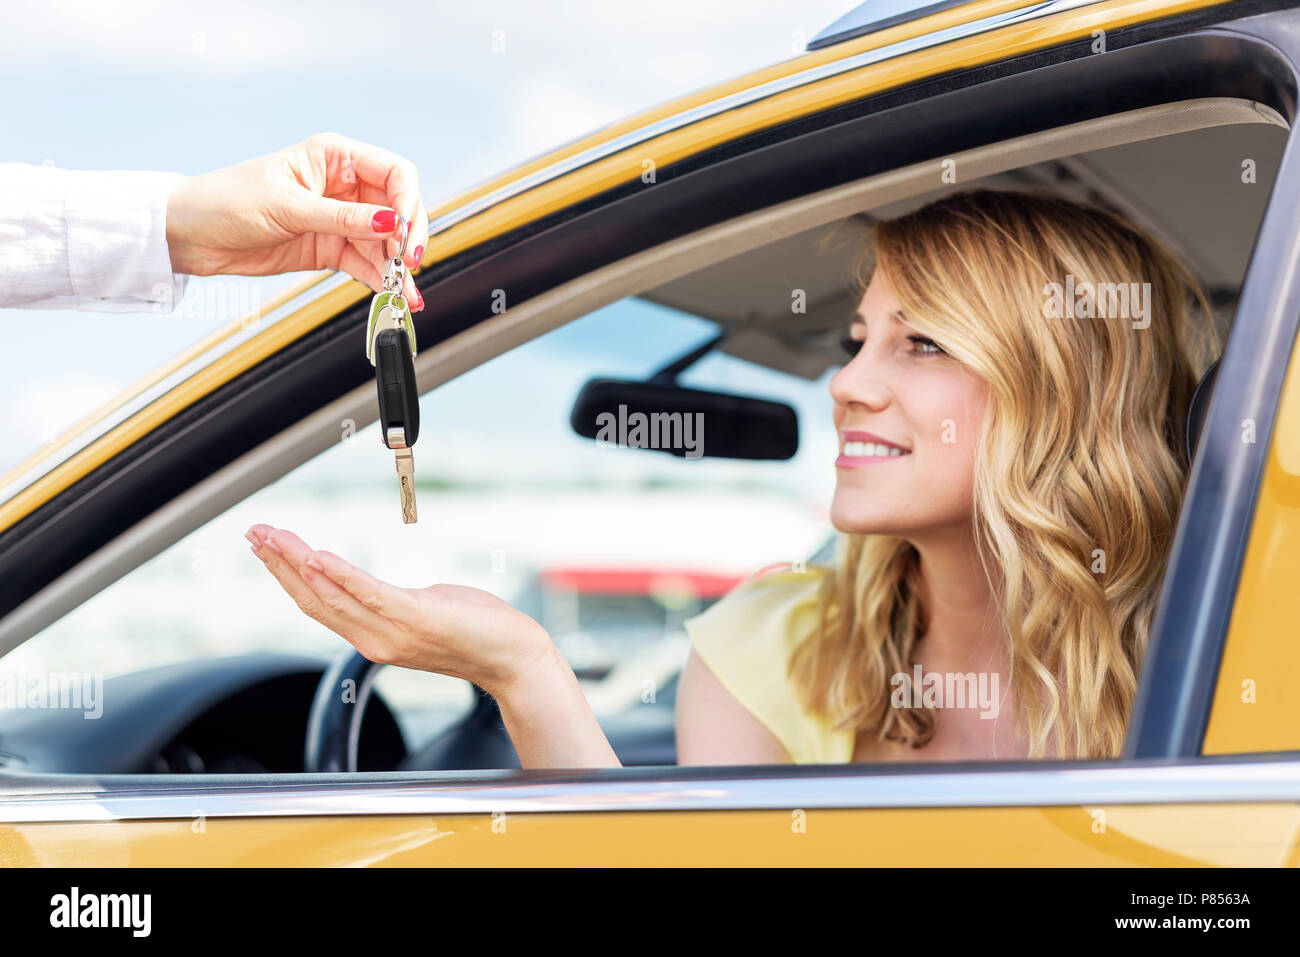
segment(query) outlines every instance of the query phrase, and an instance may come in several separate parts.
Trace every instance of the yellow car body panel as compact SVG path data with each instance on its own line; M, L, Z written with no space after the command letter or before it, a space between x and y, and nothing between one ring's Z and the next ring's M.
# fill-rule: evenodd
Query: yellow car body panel
M981 866L1190 867L1297 866L1300 862L1300 806L1290 803L1147 805L1104 807L762 810L557 813L483 815L256 818L61 824L0 825L0 860L12 865L57 866L644 866L875 866L906 867Z
M1300 639L1295 630L1300 618L1300 372L1293 354L1284 387L1258 498L1203 745L1204 754L1247 753L1300 750ZM1252 440L1249 423L1241 423L1243 443Z

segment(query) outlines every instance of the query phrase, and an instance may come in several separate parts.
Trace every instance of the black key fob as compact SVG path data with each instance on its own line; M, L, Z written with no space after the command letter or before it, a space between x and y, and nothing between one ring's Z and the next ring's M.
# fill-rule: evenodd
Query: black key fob
M389 443L389 429L399 427L404 430L406 448L413 447L418 437L419 425L418 391L410 346L405 329L386 329L377 335L375 343L375 363L381 437L386 447L393 448Z

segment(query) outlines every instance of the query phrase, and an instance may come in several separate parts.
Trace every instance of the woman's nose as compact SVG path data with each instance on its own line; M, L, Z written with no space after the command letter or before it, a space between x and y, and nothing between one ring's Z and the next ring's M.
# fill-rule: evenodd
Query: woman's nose
M891 393L888 386L871 363L865 348L831 378L830 393L834 403L841 406L856 404L863 405L874 411L879 411L887 406L891 399Z

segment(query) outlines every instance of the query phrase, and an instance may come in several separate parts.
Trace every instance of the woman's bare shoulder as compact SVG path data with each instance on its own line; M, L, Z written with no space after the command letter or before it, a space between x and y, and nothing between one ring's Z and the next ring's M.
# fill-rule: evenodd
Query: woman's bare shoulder
M692 648L678 681L675 718L677 763L681 765L709 765L793 763L793 758L775 733L740 702Z
M679 681L677 712L678 763L683 764L787 763L801 760L804 740L801 725L805 720L786 677L787 663L793 645L813 619L820 587L828 569L818 566L796 569L787 567L754 574L703 613L685 623L692 647Z

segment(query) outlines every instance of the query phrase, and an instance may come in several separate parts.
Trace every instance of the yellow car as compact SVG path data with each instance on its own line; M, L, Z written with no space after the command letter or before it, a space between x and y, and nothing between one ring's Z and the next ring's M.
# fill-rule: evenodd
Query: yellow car
M1300 865L1300 377L1290 373L1300 309L1300 152L1290 140L1300 85L1300 2L1133 0L910 2L853 9L791 59L626 119L527 163L434 210L418 285L429 308L415 316L423 427L415 455L421 522L402 526L391 454L377 441L374 372L362 349L370 292L344 275L321 275L212 335L0 479L0 862L35 865L530 865L535 864ZM824 378L845 360L838 338L853 308L852 271L870 222L972 185L1048 187L1119 210L1171 245L1211 294L1226 348L1197 394L1194 463L1123 757L1112 761L676 767L672 707L684 620L766 561L816 562L830 529L802 489L834 444ZM253 521L285 522L314 540L355 536L343 553L368 569L411 583L466 576L498 593L527 593L580 676L623 769L521 772L491 699L457 680L376 669L291 606L237 542ZM586 411L650 394L730 409L737 426L690 455L599 449ZM352 679L356 697L338 701L337 682Z

